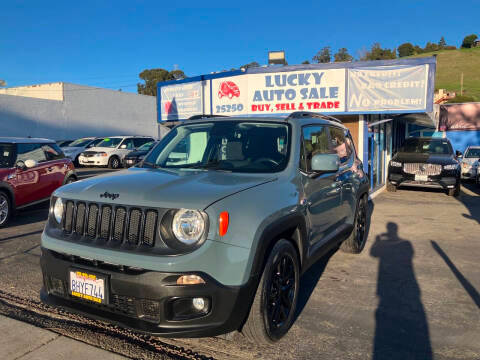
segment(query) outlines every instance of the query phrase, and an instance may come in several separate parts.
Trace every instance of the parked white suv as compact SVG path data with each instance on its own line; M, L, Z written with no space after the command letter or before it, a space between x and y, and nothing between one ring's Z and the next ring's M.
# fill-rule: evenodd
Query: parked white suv
M141 136L115 136L113 137L107 137L95 147L83 152L79 157L79 164L85 166L107 166L110 168L115 169L121 167L122 161L126 154L146 143L155 140L154 138Z

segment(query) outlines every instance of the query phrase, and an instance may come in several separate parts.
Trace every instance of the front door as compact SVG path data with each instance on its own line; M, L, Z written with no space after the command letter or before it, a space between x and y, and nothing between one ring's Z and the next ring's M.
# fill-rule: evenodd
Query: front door
M35 160L38 163L36 167L25 169L17 169L16 178L16 206L21 206L50 197L49 186L46 158L41 144L27 143L29 144L17 144L17 161Z
M333 153L329 135L328 126L311 125L303 128L302 150L301 161L302 178L304 193L303 203L306 205L309 224L309 235L310 245L321 245L329 240L342 220L341 207L341 200L342 182L337 173L319 175L312 172L310 163L313 155L324 153Z

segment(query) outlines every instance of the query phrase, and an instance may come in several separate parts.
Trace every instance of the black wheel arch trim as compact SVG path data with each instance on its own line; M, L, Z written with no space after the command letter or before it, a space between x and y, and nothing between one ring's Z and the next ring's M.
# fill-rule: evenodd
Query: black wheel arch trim
M304 215L300 213L293 213L291 214L277 219L266 226L260 235L252 265L252 268L250 276L257 276L261 275L266 260L269 252L278 238L283 234L292 231L291 237L286 240L293 241L299 253L300 268L302 268L308 253L308 238L306 220Z

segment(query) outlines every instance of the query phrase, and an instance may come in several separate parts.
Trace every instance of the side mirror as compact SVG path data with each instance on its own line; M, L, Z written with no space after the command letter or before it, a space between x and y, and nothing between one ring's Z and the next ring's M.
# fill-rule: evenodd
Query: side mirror
M456 157L463 157L463 153L461 151L457 150L456 151Z
M24 161L22 160L18 160L16 163L16 167L21 170L25 170L27 167Z
M32 168L37 166L38 165L37 161L29 159L25 161L25 164L26 168Z
M311 164L311 170L315 172L328 173L333 173L339 171L340 160L338 154L317 154L312 157Z

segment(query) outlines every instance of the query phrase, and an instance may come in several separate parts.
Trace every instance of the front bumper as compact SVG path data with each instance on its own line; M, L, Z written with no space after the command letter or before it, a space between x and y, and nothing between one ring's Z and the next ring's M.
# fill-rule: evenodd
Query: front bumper
M475 179L477 175L477 171L479 171L475 168L466 169L462 168L461 178L464 179Z
M176 285L176 279L185 273L160 272L102 265L97 264L42 248L41 266L43 274L44 286L41 292L42 301L84 315L158 336L173 337L197 337L214 336L230 332L240 328L247 316L258 284L258 277L253 277L243 286L224 286L205 273L195 273L205 280L204 285ZM98 304L75 298L69 292L69 271L72 267L96 274L100 274L106 277L107 300L106 304ZM202 297L210 301L209 311L204 315L194 318L177 318L173 309L173 302L178 299L192 299L196 297Z
M434 176L428 176L426 181L420 181L415 178L415 175L402 172L400 173L395 173L389 172L388 181L394 185L399 186L424 187L445 189L444 190L455 188L458 184L459 178L453 173L436 175Z
M98 157L92 156L94 157L88 157L80 156L79 159L79 164L86 166L107 166L108 164L108 157L106 156Z

